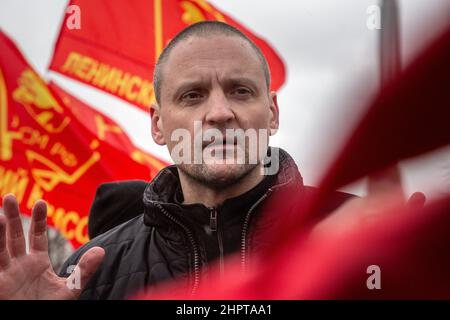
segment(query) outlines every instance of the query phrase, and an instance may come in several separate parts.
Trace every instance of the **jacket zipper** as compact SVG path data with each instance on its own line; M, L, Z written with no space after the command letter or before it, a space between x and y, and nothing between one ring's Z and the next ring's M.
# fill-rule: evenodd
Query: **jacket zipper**
M193 286L191 292L191 296L194 296L197 290L199 285L200 275L200 260L199 249L196 243L191 229L171 214L158 203L156 205L161 211L165 216L178 225L184 230L188 237L189 241L192 246L194 254L194 281Z
M246 214L242 230L241 241L241 269L244 273L246 270L247 248L247 234L248 232L251 215L257 206L268 197L273 190L272 188L269 188L267 192L253 204Z
M218 242L220 257L219 255L220 267L220 275L222 279L224 276L224 251L223 247L222 230L219 226L218 221L218 217L217 215L218 213L216 208L212 207L211 209L210 207L210 229L212 232L216 232Z

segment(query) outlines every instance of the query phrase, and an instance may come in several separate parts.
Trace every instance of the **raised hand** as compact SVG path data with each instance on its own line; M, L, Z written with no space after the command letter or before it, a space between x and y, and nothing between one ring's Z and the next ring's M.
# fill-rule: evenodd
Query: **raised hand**
M57 275L52 268L48 253L48 245L46 221L47 211L45 202L41 200L37 201L32 211L32 219L29 234L29 253L26 252L24 233L19 215L19 209L17 201L13 195L9 194L3 198L3 209L6 217L0 215L0 299L77 299L82 289L101 262L104 256L104 250L99 247L93 247L84 254L75 268L76 272L73 272L69 278L62 278ZM74 277L79 277L79 281L75 281ZM73 287L73 283L81 285Z

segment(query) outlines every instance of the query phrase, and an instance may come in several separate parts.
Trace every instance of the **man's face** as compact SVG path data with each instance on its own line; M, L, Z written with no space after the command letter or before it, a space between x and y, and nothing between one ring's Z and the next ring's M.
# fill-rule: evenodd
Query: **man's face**
M278 129L278 110L275 93L268 93L262 64L253 48L244 40L234 36L212 35L207 37L189 37L178 44L172 51L163 66L160 104L152 113L152 134L155 142L161 145L166 144L174 161L185 174L213 188L222 188L236 183L260 164L250 159L249 152L261 152L263 144L267 148L269 131ZM231 131L226 129L241 129L246 132L252 131L259 133L256 140L226 139ZM203 134L212 128L223 134L223 138L203 141L200 136L200 144L194 142L199 132L200 127ZM190 134L190 140L182 141L179 137L175 139L175 133L181 130ZM201 163L194 159L194 154L199 149L202 156ZM176 155L186 156L190 154L189 161L180 162ZM180 153L180 142L187 143L189 147ZM241 155L245 153L245 160ZM193 126L197 123L196 130ZM267 133L261 136L261 132Z

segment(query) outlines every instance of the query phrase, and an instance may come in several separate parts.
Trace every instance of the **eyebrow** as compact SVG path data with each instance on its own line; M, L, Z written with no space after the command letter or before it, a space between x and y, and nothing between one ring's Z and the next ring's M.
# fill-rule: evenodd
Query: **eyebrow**
M225 85L239 84L240 83L252 86L256 91L257 87L257 80L251 77L241 76L237 76L235 77L230 77L226 79L225 80Z
M189 89L202 88L210 88L210 81L204 80L198 79L200 80L188 80L184 81L174 90L173 97L175 99L184 91ZM256 80L250 77L242 76L232 76L224 79L224 86L231 86L237 84L244 84L250 86L254 91L259 92Z
M187 80L182 82L181 83L173 92L172 97L173 100L176 100L180 94L186 90L191 89L198 88L202 88L206 86L209 86L208 81L202 80Z

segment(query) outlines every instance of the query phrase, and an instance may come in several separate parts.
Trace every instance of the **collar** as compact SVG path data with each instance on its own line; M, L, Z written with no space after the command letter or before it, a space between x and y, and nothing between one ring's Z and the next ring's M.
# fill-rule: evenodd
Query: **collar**
M182 197L181 188L176 165L172 165L162 169L145 190L143 199L144 205L144 224L149 225L157 226L168 231L174 230L173 221L171 221L161 212L161 208L175 217L180 223L195 224L201 224L209 218L210 209L199 203L186 205L182 204ZM303 181L296 164L287 152L280 148L276 148L270 147L268 155L275 155L274 152L278 152L279 166L279 171L274 175L268 175L256 186L250 190L236 197L228 199L221 204L218 208L224 212L224 221L233 220L233 214L245 212L252 205L269 189L276 190L282 189L287 191L302 188L303 186ZM169 232L172 234L179 234L179 232Z

